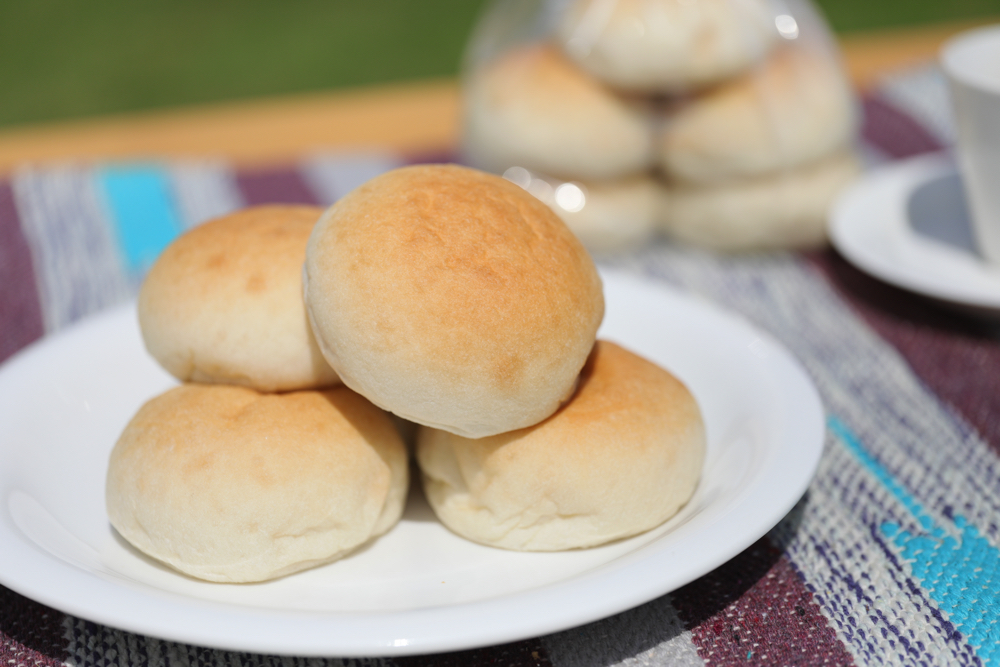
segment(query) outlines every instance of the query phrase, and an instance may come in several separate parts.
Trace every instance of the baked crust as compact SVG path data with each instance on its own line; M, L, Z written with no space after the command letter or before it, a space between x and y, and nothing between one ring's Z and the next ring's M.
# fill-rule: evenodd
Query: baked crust
M137 549L191 576L218 582L250 582L274 578L337 559L396 523L402 513L408 481L407 452L389 416L344 386L329 390L266 394L235 385L181 385L145 403L126 427L110 455L105 501L112 526Z
M602 284L590 256L565 224L543 203L503 178L452 165L424 165L395 170L367 182L331 207L316 227L309 243L305 268L307 308L324 355L346 384L383 408L409 420L478 438L526 426L548 417L572 392L576 378L592 347L604 310Z
M309 236L323 209L310 206L263 206L244 209L206 223L181 235L164 251L146 276L138 297L139 323L148 352L169 372L181 381L225 383L252 387L264 391L282 391L335 385L338 377L324 360L310 329L302 297L302 265Z
M640 103L623 98L581 70L552 45L536 44L516 49L488 64L466 82L464 90L463 150L473 166L500 173L512 166L520 166L560 178L609 179L637 173L653 165L653 122L650 112Z
M459 535L484 544L518 550L545 551L589 547L642 532L663 523L690 499L699 478L705 451L705 433L700 410L689 390L669 372L610 342L598 341L573 398L550 418L533 427L474 441L425 426L418 431L417 456L428 500L442 522Z

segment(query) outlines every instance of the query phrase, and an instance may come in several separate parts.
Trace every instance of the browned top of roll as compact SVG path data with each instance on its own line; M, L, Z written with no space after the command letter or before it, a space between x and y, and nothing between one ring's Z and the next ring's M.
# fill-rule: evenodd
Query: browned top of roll
M398 169L370 181L331 207L312 233L306 260L306 302L320 346L343 380L375 403L410 420L477 437L536 423L553 412L569 394L592 346L604 309L601 282L590 256L565 224L542 202L502 178L454 165L426 165Z
M302 270L308 238L323 209L311 206L263 206L244 209L206 223L181 235L165 250L149 272L138 297L139 320L148 351L179 380L239 384L270 391L319 387L336 383L336 376L322 357L310 331L302 297Z

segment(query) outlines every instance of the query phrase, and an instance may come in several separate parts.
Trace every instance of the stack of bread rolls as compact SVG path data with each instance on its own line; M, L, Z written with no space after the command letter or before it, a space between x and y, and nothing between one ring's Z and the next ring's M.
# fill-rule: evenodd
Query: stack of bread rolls
M179 237L163 252L145 279L138 298L139 323L147 350L183 384L147 402L129 423L111 453L105 498L111 523L125 539L145 553L189 575L213 581L244 582L274 578L338 558L392 527L402 514L409 474L405 445L388 415L343 385L322 356L308 322L302 295L301 270L310 234L323 209L304 206L268 206L247 209L197 227Z
M856 112L849 86L821 21L804 1L778 4L767 0L572 0L556 5L541 3L529 39L512 39L507 45L495 24L504 4L501 0L474 40L501 42L489 48L472 48L464 85L464 158L473 165L505 175L551 206L591 249L631 247L661 232L688 243L728 250L819 246L825 241L825 210L837 192L860 170L851 149L856 130Z
M428 500L444 524L459 535L491 546L544 551L588 547L647 530L670 518L691 496L700 474L705 444L701 413L690 392L668 372L611 343L595 340L604 311L602 282L586 249L551 209L517 186L497 176L454 165L424 165L393 170L357 188L326 211L309 207L260 207L209 222L177 239L152 267L139 296L139 319L147 349L182 384L145 404L129 424L112 452L107 483L107 508L114 528L138 549L190 575L215 581L260 581L331 561L388 531L402 515L408 481L407 449L392 418L415 425L415 452Z

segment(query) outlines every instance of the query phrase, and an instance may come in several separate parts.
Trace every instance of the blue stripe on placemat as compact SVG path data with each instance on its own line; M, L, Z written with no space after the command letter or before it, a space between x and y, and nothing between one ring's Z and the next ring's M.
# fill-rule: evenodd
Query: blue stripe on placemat
M172 194L169 177L165 170L153 165L127 165L106 168L98 172L97 177L107 199L119 246L127 268L132 274L141 275L149 268L163 250L181 232L181 225Z
M906 508L924 530L922 534L912 534L893 522L882 522L880 529L897 547L903 560L909 563L913 576L967 639L984 665L1000 663L1000 551L989 543L974 526L960 516L953 516L954 528L961 532L956 538L934 522L917 501L866 449L850 429L836 417L829 417L828 427L845 446Z
M995 524L1000 508L1000 463L988 446L913 373L904 356L867 326L829 284L825 275L795 255L724 256L657 244L617 260L615 265L662 279L735 310L776 334L811 373L827 409L864 438L865 449L899 482L936 524L947 527L956 539L962 535L954 524L952 507L961 512L993 546L1000 543ZM915 535L924 531L916 519L846 446L834 446L831 437L799 521L783 521L781 541L791 561L858 662L875 664L982 665L982 660L955 626L902 560L901 550L881 532L883 522L896 522ZM938 350L957 335L942 330L922 343L927 350ZM967 376L987 375L991 365L968 369ZM921 652L918 660L909 649Z

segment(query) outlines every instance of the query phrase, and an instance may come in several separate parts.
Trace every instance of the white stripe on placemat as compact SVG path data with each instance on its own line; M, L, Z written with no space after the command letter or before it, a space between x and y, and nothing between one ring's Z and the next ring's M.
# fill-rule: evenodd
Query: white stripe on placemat
M177 206L184 228L189 229L210 219L224 215L243 207L245 203L237 185L232 168L222 161L191 161L172 164L169 169Z
M1000 514L1000 461L969 425L941 402L918 378L897 350L874 333L834 291L812 266L789 255L758 257L719 257L696 251L682 251L663 246L635 257L629 264L649 274L671 281L738 312L779 338L806 367L819 389L828 412L840 417L909 491L921 501L937 523L947 520L944 508L958 504L967 518L980 526L995 545L1000 541L1000 529L989 521Z
M14 173L11 183L23 230L32 252L45 328L47 332L53 332L80 318L128 299L136 287L129 279L91 170L68 165L44 169L26 168Z
M1000 510L998 461L982 440L923 385L896 350L872 332L834 292L816 270L791 256L726 257L660 246L621 264L682 286L741 313L783 341L810 372L829 411L853 430L867 449L922 505L924 513L954 536L959 532L945 514L953 504L996 545L998 532L992 522ZM790 559L813 591L842 641L860 658L894 664L913 664L914 654L900 651L897 631L903 626L923 643L923 651L915 641L911 643L928 664L951 664L971 657L962 640L946 639L949 625L909 574L908 566L895 559L892 546L879 533L882 522L893 521L916 530L915 521L855 457L843 454L840 445L829 443L819 475L811 487L806 511L787 547ZM863 594L867 588L893 614L871 614ZM877 582L870 578L881 571L888 574Z
M301 172L312 190L322 205L328 206L358 186L374 177L404 164L403 160L397 156L385 153L320 153L306 159L301 166Z

